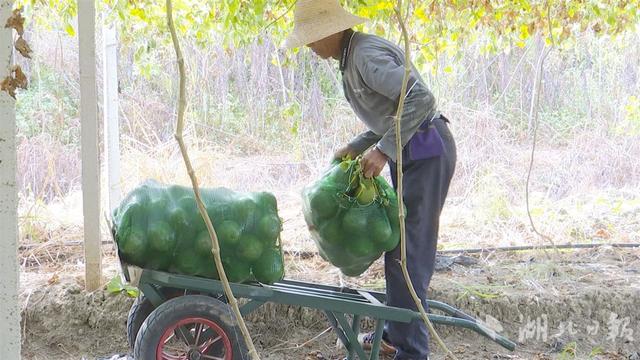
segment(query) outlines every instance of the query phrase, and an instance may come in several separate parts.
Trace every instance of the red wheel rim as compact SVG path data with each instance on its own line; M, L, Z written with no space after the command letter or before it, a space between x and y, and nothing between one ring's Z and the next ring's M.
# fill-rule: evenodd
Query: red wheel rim
M205 318L194 317L180 320L166 329L161 338L157 348L156 355L156 360L232 360L233 358L231 342L225 331L217 323Z

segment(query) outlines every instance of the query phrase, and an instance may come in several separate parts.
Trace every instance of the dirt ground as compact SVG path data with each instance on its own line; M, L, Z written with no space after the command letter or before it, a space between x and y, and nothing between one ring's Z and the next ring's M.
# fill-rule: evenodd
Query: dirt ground
M431 284L431 298L448 303L485 322L488 326L501 332L519 344L516 352L510 352L469 330L436 326L437 330L449 348L460 359L640 359L640 249L599 248L587 250L548 251L472 254L461 257L444 258ZM41 262L40 266L27 266L21 275L21 294L23 330L23 359L101 359L128 352L125 338L126 316L132 300L123 295L114 295L102 290L87 294L83 289L81 264L70 262L63 266L54 267ZM322 313L309 309L267 304L247 319L255 343L263 359L341 359L345 352L336 346L336 339ZM343 278L338 271L318 258L296 258L288 257L287 277L315 282L381 290L384 286L382 263L376 263L359 278ZM119 271L112 253L106 249L105 282ZM443 352L433 343L433 359L443 359ZM365 318L363 328L371 328L373 322Z

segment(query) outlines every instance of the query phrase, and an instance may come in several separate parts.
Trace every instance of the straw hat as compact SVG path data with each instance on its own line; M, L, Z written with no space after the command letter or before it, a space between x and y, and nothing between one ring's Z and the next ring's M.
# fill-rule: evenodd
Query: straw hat
M294 14L294 30L287 38L285 42L285 47L290 49L296 47L303 46L363 23L367 21L367 19L353 15L341 7L338 0L298 0L296 6Z

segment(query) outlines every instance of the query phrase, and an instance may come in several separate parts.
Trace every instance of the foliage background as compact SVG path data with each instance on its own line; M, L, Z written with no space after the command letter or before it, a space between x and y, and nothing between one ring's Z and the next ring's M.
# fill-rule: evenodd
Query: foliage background
M529 232L524 207L524 184L531 142L531 103L538 60L551 47L542 72L539 149L533 176L533 216L558 242L640 241L640 162L640 39L638 3L633 1L457 1L409 2L414 60L438 99L440 107L451 120L459 151L459 161L443 223L441 246L512 245L539 241ZM363 129L343 98L337 64L319 60L306 50L287 52L280 48L285 34L291 30L291 1L208 1L175 1L177 25L183 39L189 83L189 98L187 138L196 154L196 167L206 186L229 186L242 190L269 190L278 194L290 248L312 247L298 217L299 189L320 173L334 150ZM35 51L34 61L21 64L30 78L30 89L19 94L17 105L21 199L21 229L26 241L48 241L60 234L60 228L81 225L76 201L80 183L76 14L75 1L24 1L28 32L26 36ZM155 177L167 182L187 182L173 138L177 74L164 19L163 1L100 1L101 17L119 29L119 73L123 184L125 192L146 177ZM362 29L398 41L399 35L391 18L392 1L348 1L348 6L360 15L373 19Z

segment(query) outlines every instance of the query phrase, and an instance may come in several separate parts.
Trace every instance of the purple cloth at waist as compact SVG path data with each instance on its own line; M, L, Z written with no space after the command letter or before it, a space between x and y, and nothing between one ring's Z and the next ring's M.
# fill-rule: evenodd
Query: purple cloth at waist
M442 138L434 124L430 121L425 121L419 128L409 141L409 158L412 160L421 160L436 157L442 155L444 150L444 144ZM434 121L438 121L440 119L434 119Z

